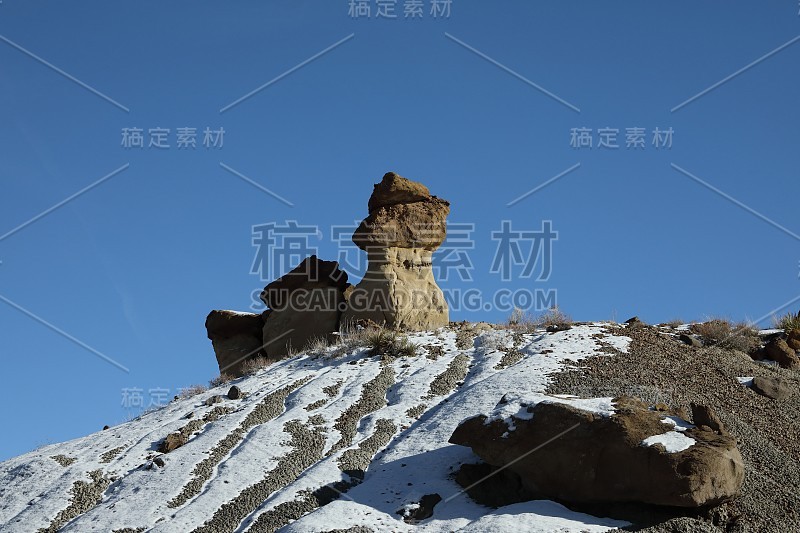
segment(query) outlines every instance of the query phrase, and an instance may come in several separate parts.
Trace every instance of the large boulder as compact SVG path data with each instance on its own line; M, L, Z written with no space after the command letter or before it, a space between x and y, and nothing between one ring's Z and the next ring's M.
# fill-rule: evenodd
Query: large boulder
M389 172L375 187L368 204L369 214L356 230L352 241L368 254L368 268L362 281L348 293L346 310L341 320L346 323L368 320L391 327L414 330L434 329L449 324L449 314L445 299L433 276L432 254L446 238L446 218L449 213L449 203L432 195L425 186Z
M776 400L784 400L792 396L793 392L790 381L776 376L770 377L762 377L758 376L753 378L752 389L760 395Z
M301 350L311 342L317 339L327 339L331 333L338 331L341 314L344 307L344 291L348 286L346 273L340 269L336 261L323 261L312 255L304 260L290 272L267 285L259 297L271 309L263 324L264 351L269 358L280 358Z
M243 366L246 361L264 355L262 348L262 330L264 326L263 315L225 310L213 310L207 317L205 323L208 338L211 340L221 374L237 377L243 375Z
M800 351L800 329L793 329L787 333L787 345L792 349L796 351Z
M525 493L535 498L546 498L578 503L632 502L693 508L720 503L737 495L744 480L744 466L734 438L722 430L716 431L707 425L695 426L651 410L640 401L630 398L615 399L613 414L593 412L577 408L566 401L536 403L507 418L481 415L461 422L449 442L470 447L480 458L493 467L505 467L519 476Z
M774 338L765 345L765 351L767 356L778 363L781 367L794 370L800 370L800 358L797 357L796 351L791 348L783 338Z

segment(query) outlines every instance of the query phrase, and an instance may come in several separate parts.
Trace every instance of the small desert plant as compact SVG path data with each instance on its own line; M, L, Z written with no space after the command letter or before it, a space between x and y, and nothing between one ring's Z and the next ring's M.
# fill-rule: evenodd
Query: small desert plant
M524 333L532 333L539 325L537 320L523 310L517 307L515 307L506 321L505 326L509 329Z
M332 349L326 350L326 355L331 358L337 358L345 355L359 348L364 348L368 346L367 337L370 331L377 328L366 328L351 324L347 325L342 325L338 333L336 341L332 345Z
M253 374L262 369L271 365L271 361L265 357L261 356L256 357L248 359L243 362L241 366L242 372L245 374Z
M776 329L782 329L788 332L793 330L800 329L800 310L797 314L793 314L790 312L780 317L775 317L774 321Z
M302 351L307 355L311 357L318 357L326 355L328 351L330 346L328 342L325 338L321 337L314 337L307 342Z
M520 308L515 307L509 316L506 322L508 326L513 327L518 325L522 323L527 317L526 313Z
M182 399L190 398L197 395L207 391L209 389L204 385L200 384L196 384L181 389L178 395L179 398Z
M661 325L666 326L675 329L684 324L685 323L683 320L679 319L673 319Z
M568 329L574 324L571 318L557 307L554 307L549 309L537 318L536 321L537 325L544 328L553 327L560 329Z
M214 388L225 384L231 381L233 377L224 372L209 381L209 387Z
M730 320L715 318L702 323L692 324L690 330L701 337L710 344L718 346L722 348L741 351L749 353L760 345L760 339L758 335L758 331L750 325L746 323L733 324Z
M370 355L381 355L393 358L406 356L410 357L416 355L416 345L405 336L394 330L383 328L369 328L365 335L366 346L368 346Z

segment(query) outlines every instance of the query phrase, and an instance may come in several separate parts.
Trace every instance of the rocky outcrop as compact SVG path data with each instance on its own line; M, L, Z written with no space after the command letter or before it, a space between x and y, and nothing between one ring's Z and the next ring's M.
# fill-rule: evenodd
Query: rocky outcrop
M765 351L767 356L778 363L781 367L793 370L800 370L800 358L797 357L796 351L791 348L783 338L774 338L765 345Z
M800 351L800 329L795 329L788 332L786 341L788 346L792 349L796 351Z
M214 310L207 316L205 324L208 338L211 340L221 374L226 374L233 377L241 376L243 372L243 366L246 361L263 355L262 344L262 330L264 326L263 315L223 310Z
M344 307L344 293L348 285L348 277L335 261L322 261L312 254L290 272L267 285L260 295L261 300L271 309L264 320L262 333L264 352L268 358L280 358L302 349L309 343L317 339L327 339L331 333L338 331L341 313Z
M522 486L514 493L578 503L601 503L632 502L692 508L719 503L737 495L744 480L744 466L734 438L725 433L717 418L706 409L695 408L698 418L704 418L703 425L695 427L653 411L637 400L630 398L615 399L615 412L609 416L582 410L563 403L539 402L518 417L512 416L509 423L501 418L491 420L483 415L462 422L450 439L451 443L467 446L492 467L505 467L519 476ZM706 424L719 427L717 432Z
M352 241L368 254L368 268L362 281L348 293L346 310L341 320L346 323L367 319L386 326L412 330L436 329L449 323L448 308L442 292L434 279L432 267L432 254L446 238L446 218L449 213L449 202L431 195L426 186L389 172L375 187L368 203L369 214L356 230Z

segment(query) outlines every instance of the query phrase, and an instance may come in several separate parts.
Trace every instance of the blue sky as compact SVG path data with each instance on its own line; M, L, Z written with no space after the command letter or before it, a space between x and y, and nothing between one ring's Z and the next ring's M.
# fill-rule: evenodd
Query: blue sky
M122 407L122 389L141 388L146 408L153 388L169 391L211 379L218 369L202 323L210 309L249 309L252 293L265 283L250 271L257 250L251 243L253 225L290 221L319 226L322 238L310 241L324 258L337 258L329 228L363 219L373 184L388 170L422 182L453 205L449 222L474 225L469 282L452 274L440 283L446 291L556 291L559 307L578 320L625 319L634 314L649 322L717 316L757 319L800 296L800 254L797 215L800 121L797 86L800 81L800 5L796 2L634 2L454 0L449 17L432 17L426 0L422 19L406 20L399 0L396 19L365 17L349 17L347 0L236 2L63 2L4 0L0 5L0 236L0 315L3 369L0 420L8 432L0 444L0 459L123 422L139 410ZM491 238L506 219L515 230L538 230L546 219L558 233L549 279L522 278L517 264L510 281L490 272L498 243ZM453 310L452 320L503 320L509 312L493 307L488 311ZM143 128L146 147L127 149L121 145L123 128ZM177 129L197 128L197 149L177 149ZM572 128L592 129L593 148L570 146ZM149 129L169 128L168 148L147 147ZM202 147L203 129L225 129L223 147ZM645 128L645 148L625 148L627 128ZM617 148L597 147L600 128L618 129ZM653 129L673 130L672 147L651 145ZM105 177L103 181L19 230L13 230ZM283 77L234 106L220 110L287 72ZM516 203L508 204L568 170L572 170ZM247 182L242 175L287 201L291 206ZM103 360L97 352L128 368L127 372ZM42 320L89 347L77 345Z

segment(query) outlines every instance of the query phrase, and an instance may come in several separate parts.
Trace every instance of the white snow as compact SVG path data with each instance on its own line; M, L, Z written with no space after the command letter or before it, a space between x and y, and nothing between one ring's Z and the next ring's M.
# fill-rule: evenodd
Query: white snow
M484 425L497 420L503 420L510 432L516 430L514 420L531 420L533 416L533 407L539 403L556 403L566 405L601 416L608 417L614 414L615 410L612 398L587 398L583 399L565 395L534 394L525 396L506 394L504 403L500 403L490 412L485 414L486 418Z
M695 439L689 437L678 431L671 431L664 434L652 436L647 438L642 441L642 444L646 446L653 446L659 444L663 446L668 453L675 453L683 451L694 445L696 443Z
M400 358L390 363L396 381L386 392L386 405L360 419L352 445L326 456L342 435L334 425L340 415L360 399L364 385L381 373L380 357L369 357L361 350L336 359L315 359L302 355L276 363L266 370L233 382L248 394L244 399L207 406L203 402L212 395L225 394L231 383L186 399L176 400L165 407L127 423L68 442L43 447L0 464L0 530L17 531L47 528L53 518L70 504L72 486L78 480L89 481L88 472L98 469L115 480L104 493L100 503L64 526L65 532L89 532L141 527L156 531L190 531L208 521L221 506L235 498L244 488L257 484L291 448L283 426L294 419L304 423L318 414L324 419L325 443L322 459L272 494L239 525L242 532L262 513L297 498L300 491L313 490L349 478L337 467L340 456L372 436L379 420L388 419L398 430L372 460L362 483L348 490L342 497L286 526L285 531L319 531L363 525L378 531L492 531L509 528L531 531L601 532L627 523L591 517L547 501L527 502L494 510L478 505L463 493L451 474L462 464L477 462L471 449L447 443L460 421L484 412L506 419L529 416L524 406L543 401L564 403L608 417L615 410L610 398L584 399L544 394L551 375L590 356L609 355L600 349L608 345L625 352L630 342L623 329L596 322L551 334L539 332L522 335L522 360L499 371L496 367L513 336L501 328L481 334L477 348L457 349L455 332L448 330L411 334L410 339L418 345L437 344L444 353L433 361L422 355ZM166 504L178 495L210 451L234 431L267 395L303 378L310 380L287 395L283 411L270 421L251 427L217 464L198 494L176 509ZM233 412L201 427L187 444L163 456L165 467L144 469L161 439L220 406L233 408ZM430 395L431 385L459 355L469 357L468 372L458 387L442 395ZM407 525L397 511L411 508L423 495L437 493L444 499L435 507L433 517L417 525ZM119 447L124 448L107 464L100 461L103 453ZM65 468L50 457L58 454L76 459ZM425 405L419 418L409 416L408 409ZM332 398L322 389L342 383ZM313 410L304 409L320 399L328 402ZM497 406L499 399L508 393L508 404Z

